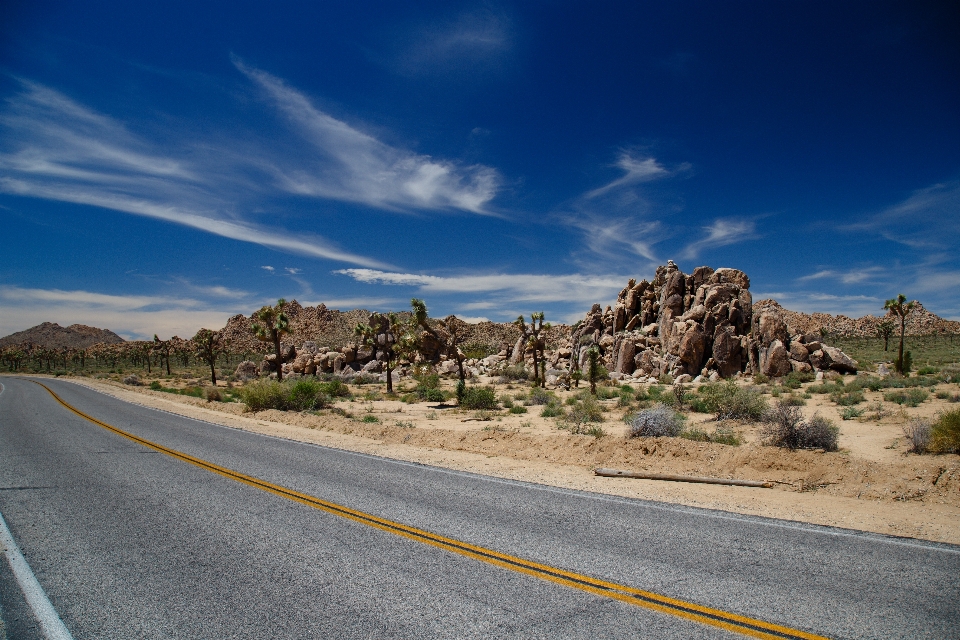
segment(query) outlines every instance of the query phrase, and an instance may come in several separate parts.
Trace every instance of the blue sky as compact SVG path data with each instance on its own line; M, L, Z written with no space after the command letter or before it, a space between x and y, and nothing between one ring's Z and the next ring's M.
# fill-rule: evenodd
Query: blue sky
M656 266L673 258L687 273L700 264L741 268L751 276L754 298L774 297L790 309L879 315L884 300L902 292L945 317L960 319L960 14L957 3L809 2L228 3L7 1L0 6L0 294L0 336L46 321L106 326L126 337L187 336L281 297L335 308L406 309L412 296L425 298L431 314L502 321L543 309L552 321L575 321L595 302L610 304L629 277L651 277Z

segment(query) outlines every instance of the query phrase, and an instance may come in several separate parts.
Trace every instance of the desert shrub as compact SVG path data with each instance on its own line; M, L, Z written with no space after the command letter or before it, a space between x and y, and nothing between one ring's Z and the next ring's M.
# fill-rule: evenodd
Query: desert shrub
M444 402L447 398L447 393L440 389L421 389L416 391L417 398L426 402Z
M799 395L792 393L790 393L782 397L780 401L789 405L794 406L804 406L806 403L805 399Z
M840 413L842 420L848 420L862 416L864 414L864 410L860 408L849 406L851 407L845 407Z
M815 380L815 375L811 372L806 372L792 371L782 381L783 386L793 389L799 389L803 383L811 382Z
M159 391L163 389L162 384L158 381L154 381L150 383L149 387L152 391L153 390Z
M864 394L859 388L845 393L841 392L835 392L830 394L830 399L839 406L853 406L864 402L865 398Z
M319 408L327 404L332 395L326 391L333 382L321 383L309 378L284 381L281 386L285 393L285 410L302 411ZM336 380L336 384L345 387L342 382Z
M434 373L424 373L414 377L417 381L417 385L414 391L419 400L429 402L442 402L447 399L447 394L440 389L440 376Z
M816 394L823 394L844 393L846 390L842 382L824 382L817 385L812 385L807 388L808 392Z
M497 402L495 394L491 388L485 387L475 387L464 388L460 402L461 407L467 409L497 409Z
M500 402L503 407L507 409L511 409L515 404L513 398L508 394L503 394L500 399Z
M341 379L330 379L332 380L320 384L320 391L324 394L332 398L343 397L351 397L352 395L347 385Z
M930 450L939 453L960 453L960 409L953 409L955 410L941 413L937 418L931 428L931 433Z
M698 393L703 399L705 408L716 414L717 420L733 419L747 421L757 421L762 419L767 409L767 404L760 392L754 389L741 388L733 381L701 386Z
M377 416L370 414L366 414L361 420L361 422L371 424L380 422L380 420Z
M679 435L682 438L700 442L709 442L737 446L742 445L742 440L739 435L729 430L717 428L713 433L709 433L701 429L696 429L685 430Z
M628 425L628 437L675 437L681 434L683 430L683 423L679 415L671 408L663 404L658 404L653 407L641 411L630 419Z
M460 349L467 358L476 359L481 359L494 354L500 350L489 344L474 342L460 346Z
M206 387L205 390L205 399L209 402L223 402L223 396L219 388L215 387Z
M601 438L607 435L604 429L598 425L592 425L583 430L583 434L592 436L596 438Z
M928 398L929 393L923 389L913 388L893 391L884 394L884 400L909 407L917 407Z
M668 374L664 373L659 376L657 380L658 384L666 386L671 386L674 384L674 380L672 376Z
M927 375L939 373L940 369L938 367L928 366L924 366L918 369L917 372L918 375Z
M563 409L559 403L551 403L544 406L540 413L541 417L558 417L563 415Z
M509 413L514 414L524 414L528 412L528 410L525 406L521 405L515 405L509 408Z
M931 425L929 421L917 418L913 418L901 428L910 446L909 451L913 453L921 454L927 452L931 438Z
M650 386L647 390L647 398L654 400L659 400L666 388L658 384Z
M139 377L135 374L131 374L131 375L124 377L122 381L124 385L139 386L142 384Z
M692 411L698 413L713 413L713 408L706 398L698 393L690 393L684 395L683 402Z
M565 414L562 421L564 427L569 429L573 433L583 433L585 423L594 423L603 421L603 409L597 400L588 393L586 396L578 400Z
M625 391L621 388L618 395L617 407L629 407L634 400L634 394L632 389Z
M540 387L536 387L531 390L526 402L532 405L540 406L548 404L556 399L555 394Z
M758 373L753 376L753 383L759 385L769 383L770 381L769 377L762 373Z
M501 377L507 378L509 380L523 381L531 379L531 375L523 365L511 365L503 368L501 372Z
M351 381L354 385L361 386L367 384L373 384L379 382L379 377L369 373L359 373L353 377ZM331 376L331 381L334 380Z
M779 402L764 415L764 426L761 432L767 439L770 445L792 449L823 449L827 451L833 451L837 449L839 430L831 421L818 415L814 415L809 421L804 421L801 411L796 407Z
M286 406L286 399L284 391L278 381L263 379L248 384L240 390L240 397L246 406L248 411L256 412L268 409L275 409L284 410Z

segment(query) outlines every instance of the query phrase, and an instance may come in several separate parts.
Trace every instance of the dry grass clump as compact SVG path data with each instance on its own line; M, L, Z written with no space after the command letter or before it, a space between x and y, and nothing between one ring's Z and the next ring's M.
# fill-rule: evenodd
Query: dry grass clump
M904 435L910 445L909 452L920 454L927 452L929 447L931 432L931 425L929 421L919 418L913 418L906 424L902 428Z
M671 408L659 402L651 408L642 410L630 419L628 423L628 437L632 438L639 437L675 437L680 435L683 431L684 424L680 416Z
M800 408L779 402L764 415L764 425L761 432L770 445L792 449L822 449L826 451L836 451L838 447L839 428L828 419L815 414L809 421L804 421Z

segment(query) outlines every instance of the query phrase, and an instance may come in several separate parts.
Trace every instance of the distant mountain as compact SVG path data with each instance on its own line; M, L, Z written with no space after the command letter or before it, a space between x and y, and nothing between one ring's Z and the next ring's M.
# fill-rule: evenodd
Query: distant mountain
M113 344L125 342L123 338L109 330L78 324L71 325L65 328L55 323L45 322L29 329L11 334L0 339L0 348L25 343L33 343L46 348L85 348L98 343L104 343Z

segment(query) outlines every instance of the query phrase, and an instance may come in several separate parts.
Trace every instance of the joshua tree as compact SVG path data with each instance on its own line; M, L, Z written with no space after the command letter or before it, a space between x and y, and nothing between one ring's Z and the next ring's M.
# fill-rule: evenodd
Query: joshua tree
M173 339L165 341L160 340L156 333L154 336L154 351L160 356L161 364L166 364L166 372L168 376L171 375L170 362L170 354L173 349Z
M465 356L457 346L464 340L462 335L465 323L452 315L442 320L434 320L442 330L438 331L430 325L426 307L424 301L415 298L410 301L413 313L413 323L435 339L441 346L442 350L448 358L452 358L456 360L458 367L459 380L465 383L465 374L463 363Z
M220 332L214 332L205 328L201 328L197 333L192 340L197 358L209 364L211 371L211 377L212 383L215 387L217 383L215 365L216 361L219 356L227 352L228 342Z
M282 381L282 361L280 341L282 335L289 333L289 320L283 310L286 304L285 299L280 298L275 306L265 306L253 314L256 321L251 328L258 340L272 343L276 354L276 367L278 380Z
M894 328L894 324L888 320L884 320L879 323L876 330L877 336L884 340L884 352L888 351L888 345L889 339L893 334Z
M514 323L521 329L522 334L527 337L526 344L533 348L534 368L535 379L534 386L538 386L545 387L545 376L541 370L546 368L541 366L541 360L545 360L543 354L545 345L540 333L545 329L549 329L551 325L548 323L544 324L544 312L532 313L529 327L525 322L524 318L521 314Z
M900 332L898 356L895 366L897 373L904 374L904 351L905 319L915 306L915 301L907 302L906 296L901 293L894 299L887 300L883 308L899 318L900 324Z
M600 352L594 344L587 352L588 366L587 376L590 384L590 394L597 395L596 384L600 377Z
M390 313L385 315L378 313L373 313L366 325L358 323L354 330L361 343L371 347L371 356L375 359L378 351L385 357L387 379L386 384L387 393L393 393L392 380L391 374L393 362L397 355L395 348L400 340L405 329L403 324L395 313Z

